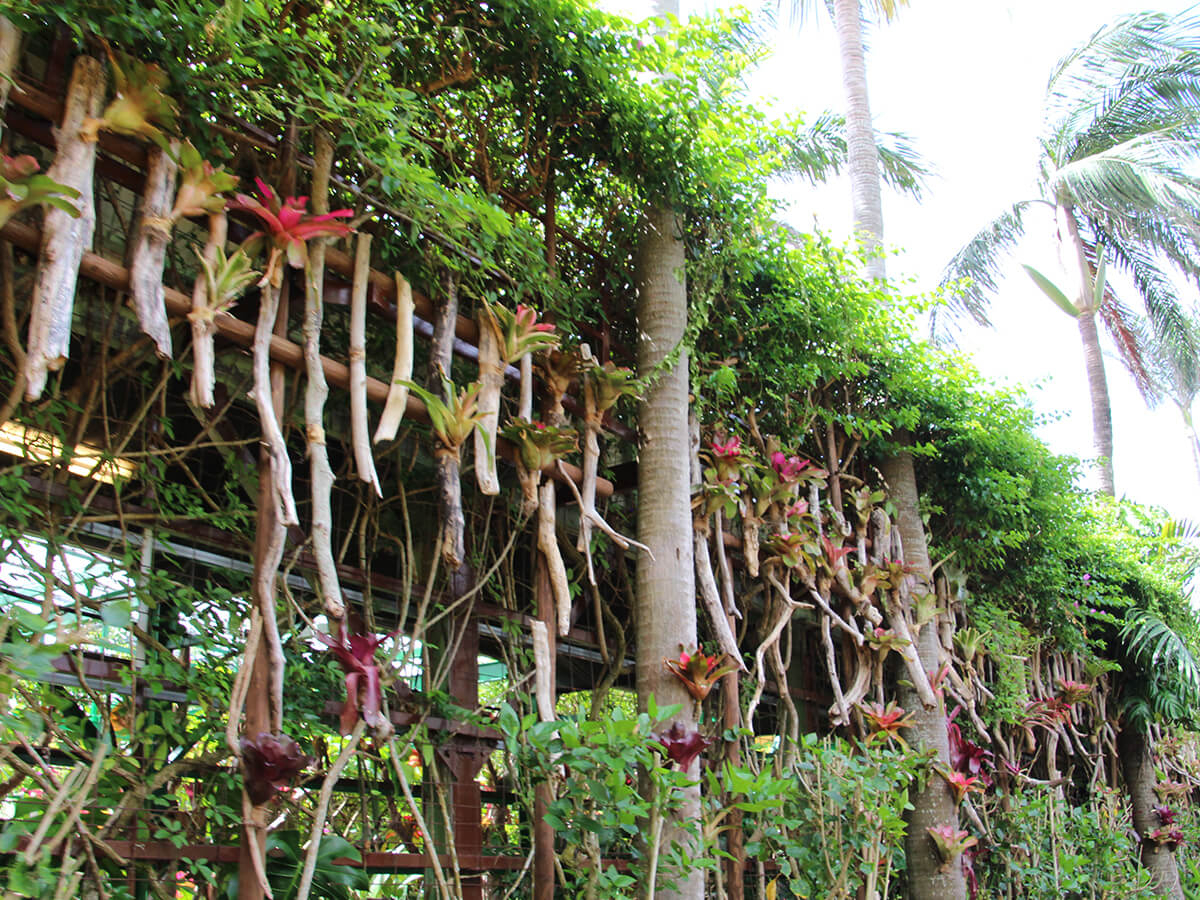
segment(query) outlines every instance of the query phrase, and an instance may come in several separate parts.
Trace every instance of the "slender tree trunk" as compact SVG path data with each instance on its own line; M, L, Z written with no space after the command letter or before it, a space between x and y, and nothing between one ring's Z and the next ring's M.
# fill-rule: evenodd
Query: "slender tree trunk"
M1152 875L1160 896L1177 900L1183 900L1184 896L1173 851L1144 837L1161 825L1153 809L1157 801L1153 790L1156 780L1149 736L1142 730L1129 726L1122 728L1118 736L1118 748L1123 776L1132 807L1134 829L1141 838L1141 862Z
M1076 319L1082 343L1092 410L1093 444L1097 461L1101 492L1115 497L1115 484L1113 464L1113 433L1111 405L1095 317L1097 310L1093 295L1093 275L1086 257L1075 214L1071 206L1061 203L1056 208L1060 240L1066 243L1063 262L1066 267L1076 269L1079 295L1076 304L1079 314Z
M966 897L966 886L959 858L954 859L944 872L934 844L926 829L950 824L958 828L958 813L954 799L944 779L931 775L923 790L911 792L912 810L907 817L906 853L910 900L943 900ZM902 451L883 462L883 473L897 511L898 527L903 545L905 562L912 566L917 580L914 592L931 591L930 561L922 522L918 510L918 495L911 453ZM935 749L937 762L949 767L949 744L945 711L940 704L932 710L924 706L915 690L909 687L900 690L900 706L914 714L914 722L906 739L919 750ZM917 640L917 648L923 668L928 672L936 671L940 663L937 623L932 620L921 627Z
M846 131L848 162L855 228L868 257L866 264L867 272L872 278L884 278L885 262L882 254L883 232L883 218L878 154L868 95L860 0L835 0L835 21L838 37L846 106Z
M664 659L678 656L680 644L692 650L697 644L696 603L689 476L688 381L687 353L680 347L687 318L687 299L683 271L685 259L679 219L669 207L657 203L647 213L637 259L638 299L637 304L639 373L652 379L641 405L639 420L643 436L639 453L638 540L649 547L651 555L638 558L635 609L637 690L641 709L653 693L658 705L682 704L677 720L690 730L696 727L695 709L683 685L666 671ZM702 872L679 878L675 893L659 892L658 897L702 898L704 885ZM699 816L699 786L688 790L680 818L696 820ZM663 837L664 847L680 837L669 827ZM657 369L674 350L679 356L669 368Z

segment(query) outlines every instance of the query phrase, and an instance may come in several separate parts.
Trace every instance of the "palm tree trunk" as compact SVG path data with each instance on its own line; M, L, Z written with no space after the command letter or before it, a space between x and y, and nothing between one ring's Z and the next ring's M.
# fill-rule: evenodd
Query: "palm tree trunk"
M1152 875L1160 896L1174 900L1183 900L1184 896L1173 851L1145 837L1159 827L1160 822L1153 808L1156 804L1154 789L1156 778L1150 748L1150 739L1144 730L1128 725L1121 729L1118 739L1118 750L1123 775L1131 802L1134 829L1141 838L1141 862Z
M907 817L906 854L910 900L961 900L966 897L966 885L960 859L955 859L942 871L942 862L926 829L950 824L958 829L958 810L947 783L940 777L929 777L923 790L913 791L910 797L913 807ZM883 462L882 471L897 512L898 527L903 545L905 562L913 566L917 580L913 593L931 591L931 568L923 525L919 514L917 488L911 452L902 450ZM937 762L949 768L949 742L945 711L941 705L933 709L925 708L913 687L900 689L899 704L915 715L906 739L919 751L935 750ZM916 642L923 669L935 672L940 664L937 624L936 619L922 626Z
M846 99L846 126L848 161L855 228L867 254L866 266L868 275L873 278L884 278L885 262L882 253L883 223L878 154L870 109L862 34L861 0L835 0L835 19L842 67L843 87Z
M687 319L687 297L683 273L685 258L679 218L669 206L656 203L647 213L637 259L638 299L637 303L639 375L653 378L640 406L639 423L643 436L639 452L638 479L638 540L648 547L651 554L641 556L637 567L635 611L636 679L640 707L644 709L651 694L659 705L682 704L676 720L692 731L696 726L695 708L681 683L667 672L663 659L677 657L681 643L690 650L697 644L696 600L689 476L688 369L687 354L680 347ZM699 871L679 875L675 892L658 892L657 897L703 898L704 874ZM688 789L680 819L699 819L699 786ZM682 836L669 826L663 837L663 848ZM653 374L673 350L680 354L672 365ZM698 760L691 775L697 777Z
M1093 444L1099 470L1100 490L1110 496L1116 496L1112 457L1113 451L1113 432L1111 406L1095 315L1097 310L1093 296L1093 275L1086 257L1074 210L1069 204L1059 203L1055 211L1059 226L1059 239L1066 242L1071 254L1071 259L1064 253L1064 264L1073 264L1077 270L1079 296L1076 304L1079 314L1076 319L1083 347L1092 410Z

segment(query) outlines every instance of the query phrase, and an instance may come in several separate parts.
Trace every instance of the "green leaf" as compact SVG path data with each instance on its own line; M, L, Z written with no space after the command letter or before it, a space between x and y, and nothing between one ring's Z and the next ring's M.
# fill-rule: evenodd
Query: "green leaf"
M1068 315L1074 318L1078 317L1079 311L1076 307L1058 287L1050 279L1028 264L1022 264L1022 266L1032 279L1053 302Z
M129 599L104 602L99 605L100 614L104 624L111 627L124 628L129 626L132 618L132 605Z

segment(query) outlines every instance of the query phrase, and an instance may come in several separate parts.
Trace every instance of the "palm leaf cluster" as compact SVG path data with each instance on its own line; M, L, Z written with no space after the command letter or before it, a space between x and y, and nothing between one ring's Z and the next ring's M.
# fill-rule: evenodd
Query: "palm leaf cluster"
M1074 217L1093 278L1103 257L1126 274L1138 296L1139 304L1124 303L1107 283L1094 310L1083 292L1077 302L1080 313L1094 311L1104 323L1123 362L1146 399L1154 403L1177 384L1200 384L1196 361L1200 338L1190 310L1180 302L1176 282L1183 278L1200 284L1200 59L1200 22L1191 16L1145 13L1127 17L1100 29L1058 63L1048 81L1035 196L1017 202L982 228L957 254L944 272L943 284L954 289L952 315L966 313L985 325L990 298L997 292L1004 264L1024 234L1030 208L1039 204Z

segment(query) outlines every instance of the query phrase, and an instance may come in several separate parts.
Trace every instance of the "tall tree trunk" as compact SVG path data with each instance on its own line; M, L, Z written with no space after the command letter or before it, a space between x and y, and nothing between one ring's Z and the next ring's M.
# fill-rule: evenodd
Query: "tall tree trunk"
M926 829L949 824L958 829L958 810L945 779L931 775L922 791L914 790L910 796L913 807L907 818L906 853L910 900L946 900L966 897L966 885L960 861L957 857L941 872L942 862ZM922 522L918 509L918 495L911 453L903 450L883 462L883 473L897 511L898 526L904 550L904 561L913 567L917 582L913 593L932 591L930 561ZM940 705L932 709L925 707L912 686L900 689L900 706L915 715L906 739L919 751L935 749L937 761L949 768L949 744L945 710ZM917 645L922 667L928 672L936 671L940 663L937 623L934 619L920 628Z
M1118 737L1118 750L1123 776L1132 807L1134 829L1141 838L1141 862L1151 874L1161 897L1183 900L1184 896L1173 851L1144 837L1161 825L1153 807L1157 804L1153 788L1156 782L1149 737L1143 729L1127 725L1122 728Z
M860 0L836 0L834 13L842 68L843 87L846 100L846 138L855 230L863 243L867 256L866 268L869 276L882 279L885 275L885 262L882 254L883 218L878 154L868 95Z
M641 404L639 420L643 436L639 453L638 538L651 552L638 558L635 609L637 686L640 707L644 709L652 693L659 705L682 704L677 720L690 730L697 726L694 705L681 683L667 672L663 659L677 657L681 643L690 650L697 645L696 600L689 476L688 381L688 354L680 347L687 319L687 297L683 272L685 257L679 218L666 204L656 204L647 212L637 259L638 300L637 305L639 374L652 380ZM701 871L679 879L676 893L659 892L658 896L701 899L705 880ZM681 816L693 820L699 818L699 786L689 789ZM663 835L663 847L680 838L669 827ZM671 366L656 370L674 350L679 356ZM691 774L697 775L698 760Z
M1082 343L1092 410L1093 444L1098 466L1101 492L1115 497L1115 482L1112 458L1113 448L1113 434L1111 405L1095 316L1098 308L1094 298L1094 276L1087 260L1073 207L1061 202L1055 207L1060 241L1064 243L1063 264L1076 272L1078 296L1076 306L1079 312L1076 320Z

